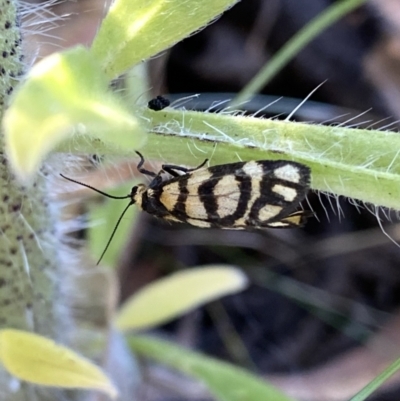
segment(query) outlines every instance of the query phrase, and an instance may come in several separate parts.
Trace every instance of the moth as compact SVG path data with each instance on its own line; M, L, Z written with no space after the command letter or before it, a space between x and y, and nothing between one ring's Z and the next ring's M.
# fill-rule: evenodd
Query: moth
M141 153L136 152L140 158L137 168L139 172L152 178L148 185L140 184L133 187L129 195L121 196L112 196L90 186L62 175L66 179L89 188L101 194L114 199L131 199L119 219L102 256L110 243L121 220L129 207L135 204L144 211L154 216L170 222L188 223L194 226L205 228L237 229L298 227L304 224L308 216L307 212L295 210L306 195L310 184L310 168L297 162L282 160L267 160L239 162L208 167L204 167L208 159L194 169L165 163L157 174L144 168L144 159Z

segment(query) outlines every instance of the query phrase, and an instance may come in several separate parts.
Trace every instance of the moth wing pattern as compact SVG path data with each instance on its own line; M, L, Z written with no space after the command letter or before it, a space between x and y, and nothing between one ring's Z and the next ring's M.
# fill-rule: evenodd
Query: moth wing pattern
M294 227L303 225L306 215L301 211L296 211L299 202L303 200L309 188L310 170L307 166L296 162L281 160L273 161L267 160L226 164L200 169L171 179L164 182L157 191L158 199L168 212L163 218L174 221L185 222L201 227L213 227L239 229L254 227Z

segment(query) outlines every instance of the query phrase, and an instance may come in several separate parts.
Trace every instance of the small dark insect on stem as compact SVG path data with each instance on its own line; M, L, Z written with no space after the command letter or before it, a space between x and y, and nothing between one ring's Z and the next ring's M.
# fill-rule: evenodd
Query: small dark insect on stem
M162 96L157 96L156 98L152 99L148 102L148 106L151 110L158 111L162 110L170 105L170 101L166 98Z
M60 176L69 181L73 182L82 186L90 189L102 195L112 199L127 199L131 198L131 200L122 213L119 218L106 245L97 263L98 266L107 251L107 250L117 230L119 225L123 218L129 207L134 204L131 194L129 194L125 196L115 196L108 194L93 187L89 185L73 179L65 176L61 173Z

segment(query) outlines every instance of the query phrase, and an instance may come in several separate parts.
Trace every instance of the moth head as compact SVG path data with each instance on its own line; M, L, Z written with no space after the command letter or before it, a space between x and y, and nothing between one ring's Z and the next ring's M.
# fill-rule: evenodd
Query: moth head
M139 184L131 188L132 189L130 195L131 200L131 204L136 204L140 207L141 207L143 194L147 189L145 185L143 184Z

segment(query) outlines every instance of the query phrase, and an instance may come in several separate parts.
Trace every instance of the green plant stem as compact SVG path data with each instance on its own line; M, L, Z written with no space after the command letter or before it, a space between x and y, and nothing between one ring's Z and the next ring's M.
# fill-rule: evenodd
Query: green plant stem
M16 78L23 74L23 65L21 60L22 56L21 47L21 34L18 22L17 11L17 4L11 1L5 0L0 0L0 47L2 58L1 56L0 71L0 118L4 112L4 108L9 96L12 92L16 84Z
M64 302L58 291L56 272L59 266L53 217L47 198L46 180L42 177L48 173L43 168L42 175L33 183L29 183L29 187L21 185L9 170L7 161L4 155L4 141L1 135L0 143L0 328L16 328L33 332L59 339L61 319L66 320L67 316L60 316L56 306ZM2 56L0 84L0 119L2 118L9 96L13 91L23 70L20 26L18 18L18 7L16 1L0 0L0 52ZM0 374L1 399L5 401L29 400L40 399L41 401L59 399L59 390L47 391L23 382L18 389L13 388L15 380L1 367Z
M327 28L344 16L367 1L368 0L342 0L335 2L323 12L317 16L303 28L280 49L274 56L261 70L240 92L231 102L231 106L236 107L247 100L253 95L259 92L274 76L310 42L317 37Z
M146 145L141 150L147 158L156 158L172 163L196 165L208 157L211 165L229 163L239 160L290 159L306 164L312 168L312 189L356 199L360 201L400 210L400 137L397 133L368 130L349 129L342 127L332 127L256 118L174 110L164 110L158 113L147 109L144 115L151 121ZM64 151L96 152L100 154L135 156L134 149L116 150L105 146L99 141L90 142L85 138L74 138L73 142L66 142L57 150Z
M392 376L399 371L400 367L400 359L398 359L394 362L380 374L373 379L372 381L353 397L348 401L362 401L366 399L372 394L385 382Z

